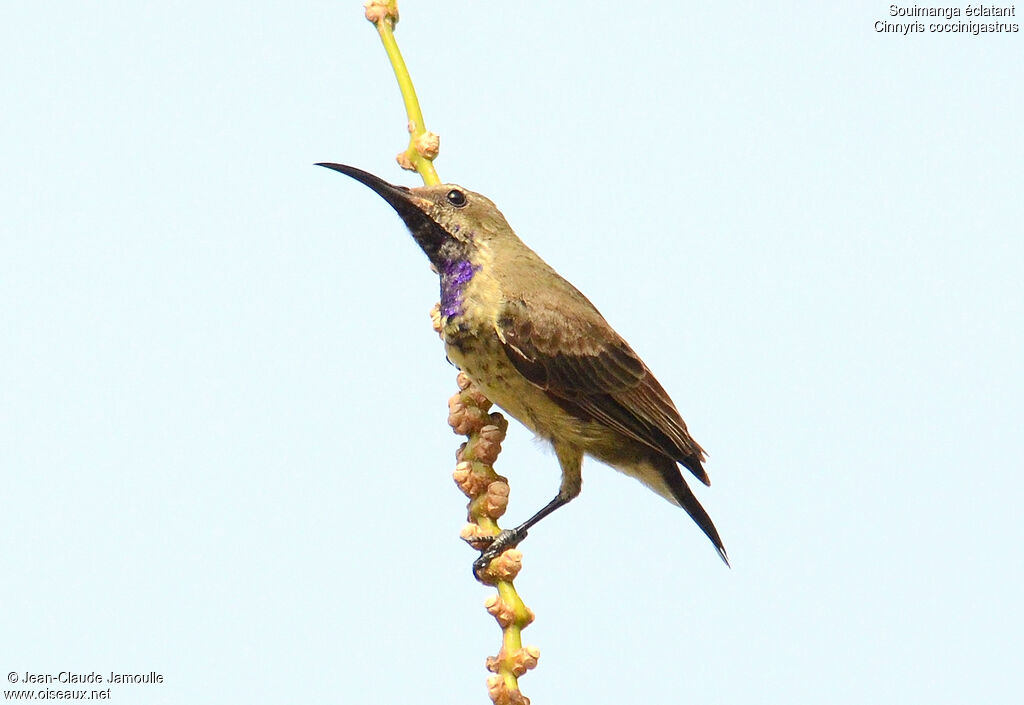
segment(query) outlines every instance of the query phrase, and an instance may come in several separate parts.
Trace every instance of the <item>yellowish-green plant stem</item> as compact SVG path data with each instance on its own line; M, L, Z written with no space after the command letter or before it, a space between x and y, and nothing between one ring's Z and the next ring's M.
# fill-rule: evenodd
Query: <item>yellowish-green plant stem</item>
M456 480L470 497L469 510L472 534L479 538L496 536L501 532L495 518L503 513L508 494L507 481L496 473L493 466L508 424L497 413L493 419L487 413L492 403L467 379L460 379L460 391L453 399L458 399L458 410L448 417L457 433L464 433L469 438L458 454L463 473L457 467ZM498 600L488 601L488 608L502 627L502 648L496 657L488 659L488 668L496 674L488 683L489 694L495 703L515 705L529 702L518 688L518 676L536 665L539 650L522 645L522 630L535 618L517 593L512 581L521 564L521 553L506 550L489 568L487 581L496 587ZM397 0L369 0L366 5L366 17L375 25L398 82L408 119L409 146L397 159L404 168L416 170L426 186L442 183L432 163L438 152L439 138L427 130L412 80L394 35L394 29L398 19ZM436 330L440 333L440 315L435 308L434 321ZM515 558L504 560L514 552ZM487 452L477 453L484 446ZM467 538L473 545L472 535Z
M463 537L474 545L500 533L497 518L504 512L508 496L507 480L496 473L494 467L507 427L507 421L498 413L488 413L492 404L465 374L460 373L458 382L460 390L449 402L449 423L456 432L467 436L467 441L457 452L456 482L470 498L468 509L471 524L463 530ZM487 601L487 608L502 628L502 647L497 656L487 659L487 667L496 675L487 681L492 701L500 705L515 705L528 702L519 689L518 677L536 665L539 652L535 647L522 647L522 630L532 622L534 617L517 593L513 581L521 566L521 553L511 549L495 559L480 578L495 587L498 594Z
M496 672L503 680L507 689L514 692L519 690L518 679L514 671L516 658L523 651L522 630L532 622L533 615L519 595L511 579L496 578L493 583L501 601L511 613L511 620L503 627L502 648L496 663ZM485 535L498 535L501 530L496 520L487 513L485 496L476 497L469 505L470 519L480 527ZM507 482L504 478L498 475L491 463L474 461L474 471L485 477L487 482L498 481ZM463 458L474 458L476 445L480 442L480 430L473 430L468 436L468 441L462 455ZM491 406L490 400L474 399L467 395L466 402L470 406L479 404L483 412ZM474 392L479 393L474 387Z
M424 154L421 146L423 138L427 133L422 113L412 80L394 35L394 25L397 20L397 0L389 0L388 5L389 14L373 21L394 71L404 103L408 121L410 141L404 156L421 177L425 185L436 185L442 183L433 165L433 158L437 155Z
M512 608L515 618L513 622L503 629L502 640L502 653L506 655L517 654L522 650L523 646L521 633L523 628L531 622L532 616L517 592L512 581L499 581L496 586L500 599ZM519 690L518 679L508 663L500 665L498 673L503 679L508 690L513 691Z

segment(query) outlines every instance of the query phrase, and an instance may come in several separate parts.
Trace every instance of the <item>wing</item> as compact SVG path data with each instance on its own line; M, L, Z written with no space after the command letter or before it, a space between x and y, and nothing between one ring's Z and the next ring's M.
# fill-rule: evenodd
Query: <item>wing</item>
M705 484L710 484L702 465L706 454L688 433L685 423L668 395L641 359L584 298L587 307L574 316L560 310L519 299L507 303L496 325L496 331L511 362L524 377L562 403L568 402L570 407L681 463Z

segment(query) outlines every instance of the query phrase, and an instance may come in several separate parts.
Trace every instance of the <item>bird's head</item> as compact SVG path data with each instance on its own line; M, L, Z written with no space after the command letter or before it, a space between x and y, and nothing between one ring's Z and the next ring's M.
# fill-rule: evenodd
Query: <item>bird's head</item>
M391 205L403 220L413 237L427 255L435 269L442 271L453 262L476 261L481 252L496 240L515 236L497 207L486 197L457 185L449 184L412 188L394 185L374 175L354 167L333 163L320 163L319 165L347 175L369 187Z

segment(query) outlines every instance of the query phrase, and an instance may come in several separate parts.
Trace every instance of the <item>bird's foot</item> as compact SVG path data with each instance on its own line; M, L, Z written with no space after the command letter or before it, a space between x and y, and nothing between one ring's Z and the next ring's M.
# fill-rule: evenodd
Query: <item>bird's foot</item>
M489 566L491 562L505 551L515 547L527 537L527 530L522 528L505 529L494 537L490 537L490 543L473 564L473 574L476 579L483 583L482 574Z

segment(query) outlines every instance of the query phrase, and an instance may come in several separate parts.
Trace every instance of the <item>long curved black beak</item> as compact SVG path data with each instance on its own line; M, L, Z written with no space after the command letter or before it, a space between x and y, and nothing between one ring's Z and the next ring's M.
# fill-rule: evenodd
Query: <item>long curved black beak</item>
M370 173L354 167L335 163L317 163L316 165L340 172L364 184L384 199L398 213L417 242L433 262L436 257L441 244L446 237L446 233L431 217L426 211L432 204L429 200L415 194L407 187L394 185Z
M407 187L393 185L373 174L351 166L334 163L317 163L316 165L337 171L354 179L365 185L375 192L393 207L404 219L414 211L422 215L422 209L416 206L416 198Z

